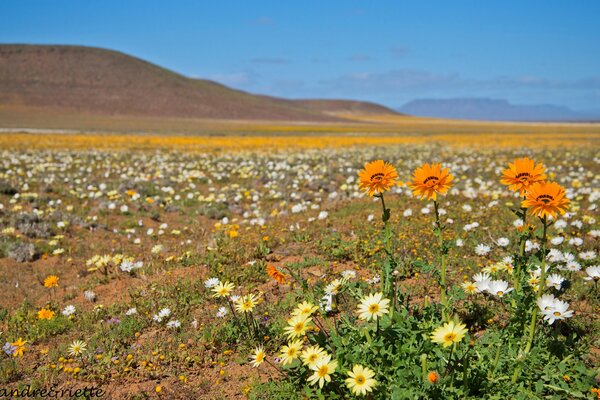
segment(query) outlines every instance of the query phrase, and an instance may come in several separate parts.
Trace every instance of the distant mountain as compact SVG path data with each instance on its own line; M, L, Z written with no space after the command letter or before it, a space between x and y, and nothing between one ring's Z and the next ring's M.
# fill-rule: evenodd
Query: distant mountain
M333 115L346 115L350 114L367 115L399 115L400 113L387 107L374 103L362 101L346 100L334 100L312 99L304 99L300 100L293 100L297 103L309 109Z
M584 113L574 111L567 107L546 104L542 105L514 105L505 100L478 98L457 98L455 99L419 99L411 101L398 109L399 112L417 116L475 120L502 121L600 121L600 113Z
M326 100L305 102L252 94L229 88L221 84L208 80L189 78L134 57L115 51L91 47L48 45L0 45L0 109L15 110L21 113L51 112L58 117L64 114L153 117L167 117L199 119L248 120L274 120L320 122L348 122L331 111L346 111L349 107L358 112L380 106L369 103ZM389 113L396 114L388 109Z

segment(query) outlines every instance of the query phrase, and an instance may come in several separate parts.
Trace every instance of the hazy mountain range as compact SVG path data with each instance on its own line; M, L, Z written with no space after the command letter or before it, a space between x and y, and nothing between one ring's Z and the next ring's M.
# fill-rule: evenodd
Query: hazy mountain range
M457 98L453 99L420 99L414 100L397 109L400 112L417 116L444 118L498 121L600 121L600 110L575 111L567 107L548 104L534 105L520 105L512 104L505 100L482 98Z

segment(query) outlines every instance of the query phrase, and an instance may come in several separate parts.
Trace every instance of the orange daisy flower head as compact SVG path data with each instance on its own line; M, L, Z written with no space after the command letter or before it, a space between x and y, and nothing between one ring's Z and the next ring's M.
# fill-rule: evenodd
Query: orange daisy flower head
M365 164L364 169L358 173L360 181L359 186L360 190L367 192L369 196L385 192L395 185L398 175L395 167L391 163L385 162L382 160L377 160Z
M442 168L441 164L433 164L425 163L424 165L416 169L413 173L412 181L408 183L414 195L422 199L426 198L429 200L437 200L437 194L446 194L452 185L453 177L448 168Z
M515 159L513 163L509 163L509 168L505 169L502 173L501 183L508 186L510 190L519 192L521 196L524 196L529 187L534 183L544 181L547 177L545 173L545 167L540 162L536 165L534 160L524 157L525 158Z
M45 308L41 308L37 313L37 318L41 320L50 320L54 318L55 314L52 310Z
M435 371L430 371L427 376L427 379L429 383L434 384L438 382L440 378L439 374Z
M46 278L45 278L43 283L46 288L50 288L58 286L59 279L58 277L54 275L51 275Z
M285 283L286 279L286 275L280 271L275 266L270 264L266 268L268 275L278 283L281 284Z
M558 212L561 216L565 213L570 201L565 197L566 193L564 188L556 182L536 182L530 186L526 194L526 198L522 202L521 206L525 208L529 208L531 214L542 218L549 216L556 218Z

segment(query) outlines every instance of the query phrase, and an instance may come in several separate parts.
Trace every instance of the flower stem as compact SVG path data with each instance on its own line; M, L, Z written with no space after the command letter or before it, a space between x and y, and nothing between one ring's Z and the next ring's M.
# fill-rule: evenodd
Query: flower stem
M521 287L521 278L522 268L525 264L524 257L525 249L525 245L527 237L525 234L522 234L520 238L519 245L519 257L516 263L515 268L514 274L513 285L516 291L520 291ZM527 229L527 208L521 208L522 214L522 226L524 230Z
M390 218L390 209L386 208L383 192L376 196L380 198L382 207L382 221L384 224L383 234L384 232L384 250L388 258L388 262L384 267L382 281L382 291L386 297L390 297L394 295L392 289L393 285L392 278L392 272L395 268L395 262L393 258L391 244L391 238L392 234L388 222ZM390 307L390 318L394 317L393 316L394 307Z
M440 221L439 210L439 206L437 202L438 201L434 201L436 224L435 231L439 241L441 256L440 282L441 290L442 316L443 320L447 320L448 302L446 288L446 262L447 252L444 246L444 242L442 234L443 228Z
M531 349L533 341L539 308L536 301L542 296L546 282L546 258L547 236L547 229L548 225L547 220L547 216L544 216L542 220L543 224L542 247L541 272L535 299L532 306L533 308L528 333L526 345L523 354L523 359L527 356ZM522 368L522 364L519 364L515 370L512 379L512 383L516 382L516 379ZM522 363L525 360L521 360Z

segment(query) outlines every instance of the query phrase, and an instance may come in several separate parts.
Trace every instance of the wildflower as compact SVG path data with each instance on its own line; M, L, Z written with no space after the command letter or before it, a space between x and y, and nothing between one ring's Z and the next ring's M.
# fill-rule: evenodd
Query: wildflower
M14 356L14 355L16 351L17 347L12 344L13 343L7 342L6 342L2 349L5 354L9 356Z
M427 379L429 383L434 384L438 382L440 378L439 374L435 371L430 371L427 376Z
M470 294L474 294L478 292L478 289L475 283L473 282L466 281L461 284L461 286L465 292L465 293Z
M59 279L58 277L54 275L51 275L44 279L44 287L48 288L57 287L58 285Z
M325 312L329 312L333 310L333 295L329 294L325 294L322 298L319 303L320 308L322 308Z
M347 281L351 279L356 278L356 272L352 270L344 270L341 274L344 281Z
M596 258L596 252L592 250L588 251L579 253L579 258L583 260L592 260Z
M65 316L70 316L76 312L76 310L75 306L71 305L67 305L62 311L62 314Z
M131 307L133 308L128 309L125 313L126 316L130 316L136 314L137 314L137 309L135 307Z
M543 318L551 325L557 320L562 320L573 316L573 310L568 310L569 306L569 303L556 299L555 298L551 305L544 305L548 309L542 310Z
M475 249L475 253L480 256L484 256L488 254L491 250L491 247L482 243L480 244L478 244Z
M570 201L565 196L565 188L554 182L537 182L529 187L525 200L522 201L521 205L525 208L529 208L531 214L542 218L550 216L556 218L558 213L562 215L566 212L567 207Z
M283 346L280 351L281 364L284 366L288 364L291 364L294 360L298 358L300 350L302 347L302 340L295 340L294 342L290 342L287 346Z
M38 319L50 320L54 318L55 314L52 310L45 308L43 308L38 311L37 316Z
M84 342L79 340L76 340L72 342L68 348L68 354L72 356L79 356L85 352L88 345Z
M436 343L442 344L444 348L456 343L460 342L468 331L465 325L461 323L456 323L453 321L451 321L436 329L435 329L431 335L431 340Z
M360 180L359 189L366 192L370 196L388 191L393 186L394 186L398 177L395 167L391 164L382 160L377 160L366 164L365 163L364 169L360 171L358 175Z
M555 248L551 249L547 255L546 259L550 262L553 263L557 263L563 261L563 255L561 251Z
M120 269L124 272L130 273L136 269L138 269L142 268L144 262L140 261L134 263L132 260L123 260L121 264L120 265Z
M228 314L229 310L225 307L220 307L217 312L216 315L217 318L223 318Z
M538 306L542 312L545 312L553 308L556 298L551 294L545 294L538 298L536 302Z
M327 355L324 349L323 349L317 345L313 345L315 346L310 346L303 350L300 356L304 366L306 365L311 368L321 359Z
M96 299L96 295L93 291L89 290L85 290L87 291L84 291L84 297L87 301L94 302Z
M284 330L290 339L293 339L299 337L304 336L306 333L312 326L311 322L312 318L302 314L293 317L287 321L288 325Z
M227 282L223 282L225 283L219 283L211 289L215 293L211 296L216 297L227 297L229 294L234 288L235 287L233 283Z
M490 294L497 296L501 298L506 294L513 290L513 288L508 288L508 282L501 280L494 280L489 283L487 290Z
M337 294L340 290L342 285L342 283L339 279L335 279L325 287L325 293L329 295L333 295Z
M284 274L278 269L273 265L268 265L266 269L268 275L273 279L279 284L281 284L285 283L286 279L286 275Z
M334 373L336 369L338 364L336 360L330 361L330 356L325 356L316 362L315 365L311 368L314 372L308 379L309 384L313 385L318 383L320 388L323 388L325 382L329 382L332 380L330 375Z
M165 318L170 316L171 314L171 310L168 308L163 308L159 311L158 316L161 318Z
M318 307L316 306L310 302L306 301L305 301L301 303L300 303L292 313L293 316L303 315L305 316L309 316L311 315L318 310Z
M565 280L566 279L557 274L552 274L546 279L546 283L547 287L553 287L557 290L560 290L562 285Z
M384 299L382 293L374 293L376 294L371 294L362 299L362 300L358 307L359 319L368 321L372 319L376 320L385 314L389 313L389 308L388 310L390 299Z
M498 246L503 247L505 247L509 245L510 241L508 238L502 237L503 238L499 238L497 241Z
M217 278L208 278L204 283L204 284L207 289L211 289L218 285L220 282L221 281Z
M266 355L263 346L258 346L260 347L255 348L251 356L250 357L251 363L253 367L258 367L265 361Z
M163 246L159 244L158 244L154 246L153 246L151 250L151 254L155 255L160 254L163 250Z
M16 341L9 344L15 348L12 356L17 357L22 356L24 352L27 341L22 340L22 338L20 338Z
M257 295L253 294L248 294L241 297L235 304L235 308L238 312L242 312L247 313L252 311L258 303L259 299Z
M431 164L425 163L423 166L418 168L414 171L412 181L408 185L412 190L414 195L419 197L423 200L426 196L428 200L437 200L437 194L446 194L452 184L453 177L447 168L443 169L442 168L441 164Z
M586 270L585 271L587 275L584 279L589 281L593 280L594 282L598 282L600 279L600 266L593 266L586 268Z
M515 159L513 163L509 163L509 167L502 172L502 176L501 183L508 186L511 191L519 192L520 196L524 196L526 191L530 188L531 185L537 182L543 182L546 178L545 169L542 163L535 165L535 161L525 157L520 159Z
M564 237L560 236L556 236L558 237L553 237L550 241L552 245L558 246L559 245L564 242ZM556 223L555 226L556 228Z
M170 320L166 325L167 328L172 329L178 329L181 325L180 321L178 320Z
M357 364L355 364L352 370L347 372L349 377L345 380L347 387L351 390L354 395L366 395L367 392L372 392L373 388L377 385L377 381L373 377L375 376L375 372L368 368Z

